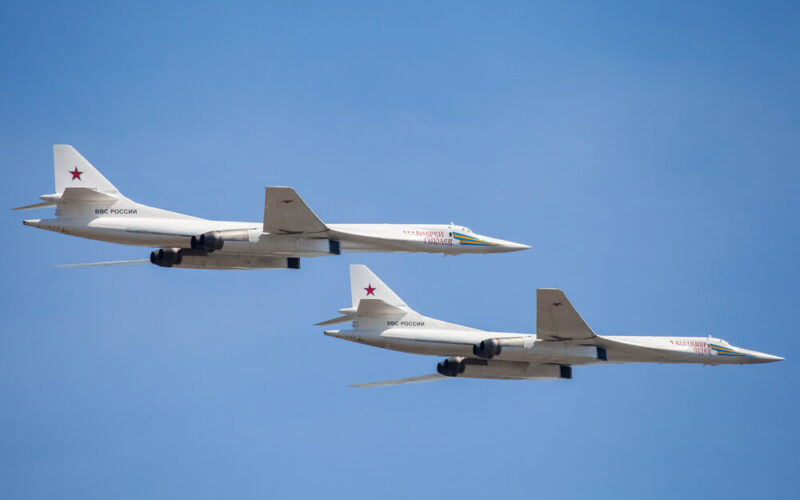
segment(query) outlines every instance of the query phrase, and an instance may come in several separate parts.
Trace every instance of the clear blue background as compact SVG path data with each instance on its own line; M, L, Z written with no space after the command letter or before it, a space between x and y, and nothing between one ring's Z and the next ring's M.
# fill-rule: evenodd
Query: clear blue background
M147 257L149 250L94 242L22 227L21 218L46 217L53 211L2 212L0 375L0 496L4 498L147 498L438 497L443 498L793 496L797 493L798 403L798 196L800 137L800 15L792 2L705 3L406 3L151 3L113 2L62 4L3 2L0 11L0 192L5 208L27 204L53 190L52 143L71 143L128 196L140 202L209 218L259 221L266 185L293 185L325 221L449 223L534 246L527 252L496 256L350 255L304 261L302 271L219 272L163 269L152 266L88 269L53 269L58 264ZM717 335L737 345L787 357L781 364L737 367L634 365L575 368L572 381L543 383L458 380L377 390L355 390L347 384L430 373L439 359L384 351L325 337L315 324L349 303L347 266L351 263L366 263L421 313L486 329L534 331L536 287L562 287L595 331L608 334Z

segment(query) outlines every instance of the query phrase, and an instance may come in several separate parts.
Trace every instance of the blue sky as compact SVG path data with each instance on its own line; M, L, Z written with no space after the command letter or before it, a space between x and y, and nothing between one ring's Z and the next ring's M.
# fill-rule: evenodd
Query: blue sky
M628 498L655 497L795 496L798 465L798 214L800 133L798 8L791 3L578 3L371 2L263 4L231 2L30 4L0 3L0 159L7 173L0 194L6 208L31 203L53 188L51 144L72 143L124 193L136 201L211 219L261 220L264 185L293 185L324 221L457 223L483 233L533 245L530 251L497 256L357 255L303 261L302 271L209 272L140 267L59 270L56 264L144 257L148 250L76 239L23 227L20 212L3 212L0 360L0 496L7 498L249 498L454 496L461 498L612 495ZM560 287L599 334L715 335L741 346L787 357L783 363L738 367L635 365L576 368L570 382L535 383L462 380L375 390L353 390L347 384L429 373L440 359L384 351L325 337L315 324L349 303L347 265L366 263L414 308L427 315L491 330L533 331L536 287Z

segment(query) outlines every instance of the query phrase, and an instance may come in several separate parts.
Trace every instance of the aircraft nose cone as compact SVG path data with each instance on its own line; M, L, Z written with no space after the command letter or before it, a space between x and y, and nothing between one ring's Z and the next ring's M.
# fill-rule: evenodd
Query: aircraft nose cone
M768 363L781 361L785 359L782 357L756 351L748 351L749 358L751 363Z
M532 248L530 246L514 242L503 240L495 239L493 243L501 252L509 252L525 250Z
M775 362L784 360L785 358L778 356L762 353L757 357L759 357L761 361L762 362L766 363L771 362Z

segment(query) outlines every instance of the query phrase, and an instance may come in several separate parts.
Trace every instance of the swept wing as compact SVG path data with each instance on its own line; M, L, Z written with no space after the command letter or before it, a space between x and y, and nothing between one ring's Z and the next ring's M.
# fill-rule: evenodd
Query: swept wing
M594 338L597 336L581 317L572 305L562 290L558 289L537 289L537 338L544 340L562 341L567 340L582 340Z
M328 228L307 205L292 187L267 187L265 191L265 200L263 232L274 234L309 234L326 232Z

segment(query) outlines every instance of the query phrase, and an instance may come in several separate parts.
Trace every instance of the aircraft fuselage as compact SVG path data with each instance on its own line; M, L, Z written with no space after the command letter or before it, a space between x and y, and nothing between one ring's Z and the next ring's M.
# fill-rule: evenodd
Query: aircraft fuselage
M473 347L488 338L514 340L515 345L504 345L500 353L492 357L493 360L575 365L646 362L651 363L691 363L711 365L730 364L753 364L777 361L783 358L733 346L721 339L706 337L616 336L598 336L592 339L579 341L547 341L538 339L532 334L493 332L478 330L424 329L425 319L417 321L421 328L358 329L325 331L326 335L368 345L415 354L438 356L473 357Z
M136 217L126 213L123 217L109 216L100 216L89 219L83 218L65 218L26 220L24 224L30 226L79 237L121 244L149 247L188 247L191 236L217 231L246 231L246 239L225 242L224 252L282 255L289 255L297 257L316 257L330 254L328 240L338 241L342 252L406 252L439 253L454 255L472 253L478 254L508 252L524 249L530 247L499 239L465 232L466 228L450 225L398 224L328 224L329 230L315 234L294 235L263 233L260 223L209 220L194 218L171 219L166 218Z

